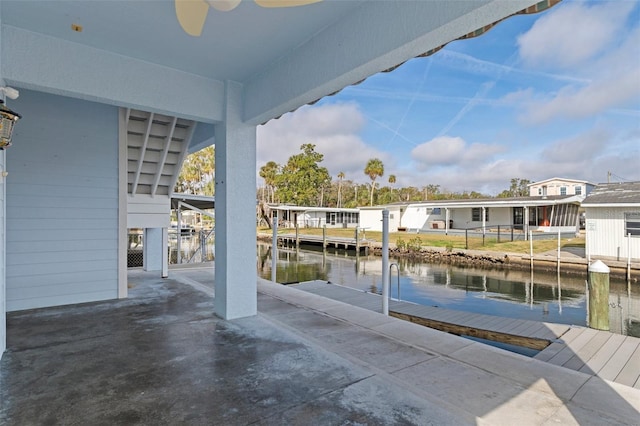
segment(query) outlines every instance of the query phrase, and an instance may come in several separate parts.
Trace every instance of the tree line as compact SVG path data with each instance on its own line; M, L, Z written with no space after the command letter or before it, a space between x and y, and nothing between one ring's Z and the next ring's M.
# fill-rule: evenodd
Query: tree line
M388 204L396 202L413 202L429 200L482 198L491 198L477 191L451 192L441 189L440 185L432 184L395 188L396 176L390 173L385 180L385 168L383 162L377 158L369 159L362 172L371 180L368 184L360 184L351 179L342 171L333 180L327 169L321 165L324 159L323 154L316 152L314 144L304 144L300 146L301 152L290 157L285 165L280 165L273 161L268 162L260 168L259 174L265 184L258 188L257 198L263 202L272 203L283 203L307 206L336 207L353 208L358 206ZM187 193L213 196L215 191L214 182L215 170L214 147L210 146L186 157L176 184L174 191L178 193ZM497 198L529 196L528 184L532 183L528 179L512 178L508 189L503 190Z
M396 202L413 202L429 200L483 198L492 197L475 191L451 192L443 190L439 184L428 184L420 187L412 186L395 188L396 176L390 173L386 180L387 185L381 186L385 171L383 162L377 158L369 159L362 172L371 179L368 184L360 184L348 178L344 172L339 172L333 181L326 167L320 166L325 156L315 151L315 144L304 144L300 147L301 153L292 155L284 165L280 165L273 161L268 162L260 168L259 174L265 184L258 188L257 198L264 203L280 203L307 206L354 208L358 206L388 204ZM497 197L509 197L528 196L528 179L513 178L509 189L502 191Z

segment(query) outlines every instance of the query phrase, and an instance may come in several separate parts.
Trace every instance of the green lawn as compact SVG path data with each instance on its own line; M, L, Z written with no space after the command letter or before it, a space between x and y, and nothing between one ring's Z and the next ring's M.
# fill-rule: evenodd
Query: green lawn
M402 232L396 232L389 235L390 243L397 244L400 238L400 244L404 243L410 246L435 247L449 247L453 249L465 249L465 236L454 236L427 234L417 234ZM469 249L529 254L530 248L530 241L506 241L509 235L505 235L499 244L495 237L485 239L484 246L481 237L468 237ZM542 253L557 248L557 238L548 240L535 240L533 245L534 253ZM355 229L329 228L326 231L328 236L353 238L355 234ZM585 247L585 242L584 238L561 239L561 247ZM313 235L322 236L322 228L303 228L299 230L300 235ZM382 241L382 233L374 231L365 231L365 237L370 240ZM279 234L295 234L295 228L279 228ZM271 234L272 230L268 228L258 228L258 232ZM362 231L359 236L362 238Z

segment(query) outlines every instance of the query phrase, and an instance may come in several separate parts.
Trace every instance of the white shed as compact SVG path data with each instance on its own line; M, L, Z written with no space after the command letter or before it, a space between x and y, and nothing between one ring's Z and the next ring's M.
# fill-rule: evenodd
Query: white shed
M640 182L628 182L624 183L617 183L599 184L582 203L586 216L586 251L588 256L595 256L625 259L629 258L640 259Z
M374 231L382 231L382 211L386 208L389 212L389 232L397 232L401 228L405 227L403 220L403 214L406 207L405 205L396 204L392 205L388 205L368 207L359 207L360 215L360 227L366 230L370 229Z

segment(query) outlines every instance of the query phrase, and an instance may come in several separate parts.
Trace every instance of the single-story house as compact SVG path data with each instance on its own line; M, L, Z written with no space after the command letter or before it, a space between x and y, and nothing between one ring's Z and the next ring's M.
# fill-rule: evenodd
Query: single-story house
M640 182L626 182L624 183L612 183L598 184L594 190L586 197L582 204L586 215L586 252L588 257L595 256L625 259L640 259Z
M451 229L484 229L502 226L521 230L526 233L530 230L536 232L576 232L579 225L579 207L583 197L574 195L568 196L526 197L454 200L438 200L407 204L402 206L381 206L362 208L361 211L366 211L367 223L374 230L381 230L381 213L383 209L396 209L400 215L396 220L397 227L412 232L424 231L437 229L447 231ZM390 232L392 221L390 217Z
M301 228L306 227L313 227L318 228L326 226L328 228L357 228L359 221L359 210L352 208L311 207L286 205L278 205L276 206L270 206L272 213L276 211L279 217L279 226L290 227L295 227L296 225Z

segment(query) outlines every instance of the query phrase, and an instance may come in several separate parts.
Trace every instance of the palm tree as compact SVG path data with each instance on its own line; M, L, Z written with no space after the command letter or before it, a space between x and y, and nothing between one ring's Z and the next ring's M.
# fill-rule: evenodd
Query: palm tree
M275 202L274 201L274 194L275 190L274 186L276 177L279 171L279 165L273 161L270 161L260 168L259 176L263 178L265 182L265 186L271 194L271 203Z
M340 208L342 203L341 202L341 183L342 181L345 177L345 173L341 171L342 172L339 172L337 176L338 178L338 190L337 199L338 197L337 203L337 207Z
M393 175L389 175L388 181L391 187L391 194L393 198L393 186L396 182L396 176L392 174Z
M373 203L373 197L375 186L375 181L377 177L383 176L384 172L384 166L381 160L377 158L374 158L369 160L363 172L370 177L371 181L370 204L372 207Z

